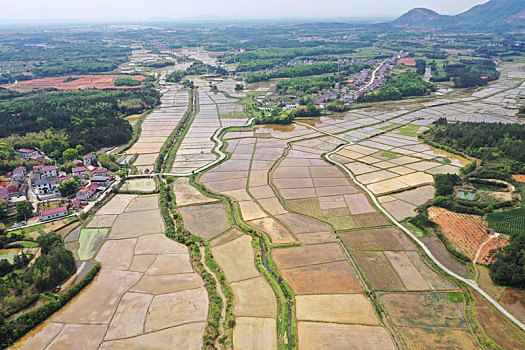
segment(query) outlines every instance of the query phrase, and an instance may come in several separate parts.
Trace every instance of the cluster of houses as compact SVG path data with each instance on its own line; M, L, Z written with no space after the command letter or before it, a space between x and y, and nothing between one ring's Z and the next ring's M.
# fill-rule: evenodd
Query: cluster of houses
M101 167L97 167L97 162L96 155L85 155L82 160L76 160L72 162L76 165L72 168L72 174L61 173L56 165L45 165L46 158L37 151L28 149L19 149L18 152L23 159L34 160L40 164L34 165L30 171L23 166L19 166L6 176L10 177L10 182L6 187L0 188L0 200L5 200L10 207L16 204L15 196L17 198L24 196L27 201L29 199L28 192L31 190L37 201L45 201L62 197L59 187L62 182L78 177L81 183L81 187L75 195L75 199L69 201L68 206L46 210L40 213L40 218L44 221L68 215L68 209L72 206L78 208L82 207L85 203L105 190L110 186L114 179L109 176L107 169Z

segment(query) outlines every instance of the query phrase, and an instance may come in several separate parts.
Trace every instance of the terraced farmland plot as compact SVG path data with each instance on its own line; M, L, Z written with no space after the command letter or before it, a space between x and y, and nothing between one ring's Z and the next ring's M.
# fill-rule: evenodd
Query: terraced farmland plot
M159 348L188 348L195 349L201 347L208 311L208 297L200 276L193 271L186 247L166 237L162 232L162 217L153 215L153 230L136 232L129 229L127 236L123 231L116 240L109 236L93 259L102 262L102 268L98 276L87 288L41 326L30 333L17 344L21 349L74 348L105 349L142 348L157 344ZM136 216L128 216L127 210L139 207L158 212L158 196L139 197L126 195L116 195L104 208L117 217L111 230L124 218L128 227L135 227L144 219ZM80 240L85 240L81 231ZM90 229L99 232L103 229Z
M161 103L160 108L152 112L143 122L141 128L141 132L137 141L130 149L125 152L128 154L139 154L134 164L138 169L143 170L147 169L151 171L161 148L165 141L181 120L188 107L189 101L189 95L187 91L174 85L166 85L164 92L161 98Z

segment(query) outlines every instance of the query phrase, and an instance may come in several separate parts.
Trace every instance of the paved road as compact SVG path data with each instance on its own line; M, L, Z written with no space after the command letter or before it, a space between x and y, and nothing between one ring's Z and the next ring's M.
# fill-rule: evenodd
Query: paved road
M508 318L525 331L525 324L523 323L503 307L494 299L483 290L478 285L474 280L461 277L448 269L438 260L417 236L400 223L385 209L382 206L370 190L356 179L354 175L342 164L332 159L331 156L336 153L341 149L353 143L340 138L328 132L323 131L315 127L301 123L297 123L329 136L336 137L341 140L345 140L345 144L341 145L332 151L326 154L325 156L328 161L337 166L351 177L352 181L365 191L379 210L383 212L387 218L408 235L423 249L430 259L446 273L451 276L469 285L484 297Z
M362 88L358 90L358 93L369 87L369 86L373 84L376 78L376 75L377 71L390 59L386 59L372 72L372 76L370 82Z

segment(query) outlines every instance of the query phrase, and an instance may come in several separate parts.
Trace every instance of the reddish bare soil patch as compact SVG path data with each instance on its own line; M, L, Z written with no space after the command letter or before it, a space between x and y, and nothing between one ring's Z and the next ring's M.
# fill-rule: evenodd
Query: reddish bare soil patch
M431 207L428 209L429 219L440 226L442 231L454 246L456 249L465 253L473 260L480 245L490 237L487 232L488 226L480 216L455 213L445 209L437 207Z
M60 90L73 90L95 88L99 89L116 88L137 88L141 86L129 87L131 86L121 86L117 87L113 85L114 81L120 75L81 75L77 76L70 76L58 77L44 78L24 81L20 81L10 89L20 92L25 92L42 89L53 88ZM143 81L146 77L138 75L133 77L135 80ZM66 81L68 77L79 78L71 81Z

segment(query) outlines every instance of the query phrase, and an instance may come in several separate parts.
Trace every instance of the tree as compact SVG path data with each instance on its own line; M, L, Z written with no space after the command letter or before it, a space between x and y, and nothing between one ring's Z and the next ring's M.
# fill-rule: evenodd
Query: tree
M0 200L0 220L4 219L7 215L7 202L4 200Z
M65 161L70 161L78 158L78 156L79 152L75 149L71 148L67 148L62 154L62 158L63 157Z
M16 203L16 212L17 210L16 218L19 220L25 220L32 215L33 211L33 207L30 201L21 201Z
M63 197L64 196L69 196L77 192L77 191L80 187L80 182L77 176L68 180L63 181L59 186L59 190Z

